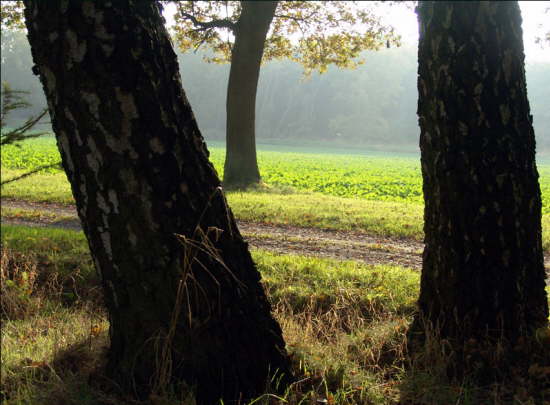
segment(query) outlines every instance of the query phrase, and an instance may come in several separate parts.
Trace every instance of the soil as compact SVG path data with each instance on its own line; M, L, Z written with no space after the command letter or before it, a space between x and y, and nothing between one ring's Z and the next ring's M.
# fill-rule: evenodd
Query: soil
M372 264L396 265L421 270L423 243L410 239L404 239L376 236L358 232L342 231L314 228L310 228L243 221L238 221L239 230L244 237L252 247L269 250L280 253L291 253L309 256L332 258L342 260L354 260ZM2 223L11 224L21 224L29 226L38 226L57 227L77 230L81 228L74 206L50 203L39 203L8 199L2 199L2 208L8 208L33 211L36 215L30 218L3 215L1 219ZM546 254L545 258L546 274L550 274L550 255Z

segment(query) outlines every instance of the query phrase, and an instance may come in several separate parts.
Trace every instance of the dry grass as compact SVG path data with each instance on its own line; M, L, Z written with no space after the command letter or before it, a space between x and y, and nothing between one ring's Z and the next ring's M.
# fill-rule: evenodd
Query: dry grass
M102 359L98 354L106 343L107 324L97 287L78 285L74 275L63 275L41 264L41 260L37 255L18 253L2 246L0 272L2 330L1 391L2 404L27 404L48 403L85 404L80 394L82 384L88 383L85 376L90 374Z
M418 290L418 274L406 269L380 266L365 266L350 262L340 262L255 251L253 256L262 274L277 317L282 327L297 381L280 397L267 394L256 400L254 404L329 405L454 405L547 404L550 400L550 351L532 351L534 346L550 348L550 335L541 334L538 342L529 342L488 357L488 364L503 367L510 363L508 378L490 384L480 385L474 374L462 379L449 378L447 371L455 355L435 332L429 333L423 348L412 355L407 353L407 332ZM41 255L46 240L33 229L34 243L20 233L21 243L9 238L11 248L2 246L1 286L2 290L2 331L1 388L2 404L117 405L129 404L172 405L194 404L193 396L186 392L175 392L168 387L161 395L153 395L146 401L139 402L119 391L116 385L104 378L105 352L108 326L94 276L78 272L91 271L91 267L75 266L74 261L82 262L82 258L59 254L46 260ZM62 234L47 239L48 249L67 242ZM477 355L485 349L475 346L470 354ZM25 253L15 252L13 246L25 246ZM72 252L82 252L75 243Z
M14 255L7 249L2 249L1 254L0 277L0 293L1 319L15 320L16 319L24 319L37 314L42 306L43 292L37 290L36 286L37 270L36 261L23 257L18 257Z

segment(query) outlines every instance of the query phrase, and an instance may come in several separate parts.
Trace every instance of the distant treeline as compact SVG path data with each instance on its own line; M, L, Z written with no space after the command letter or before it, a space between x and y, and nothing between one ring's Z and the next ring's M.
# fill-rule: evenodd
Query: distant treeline
M258 141L266 143L308 144L416 150L418 143L416 69L416 49L411 46L364 53L365 63L356 70L342 70L332 67L322 75L314 74L309 78L303 78L301 65L287 61L270 62L262 67L257 100L257 113L256 120ZM178 53L183 84L202 131L207 140L223 140L225 131L225 107L226 89L229 65L206 64L202 59L203 54L199 52L184 54ZM2 30L1 78L14 88L30 91L29 100L33 105L32 111L23 111L13 115L12 120L22 120L31 112L37 112L46 105L39 80L31 73L32 59L25 33ZM550 150L550 63L526 65L529 96L539 151Z

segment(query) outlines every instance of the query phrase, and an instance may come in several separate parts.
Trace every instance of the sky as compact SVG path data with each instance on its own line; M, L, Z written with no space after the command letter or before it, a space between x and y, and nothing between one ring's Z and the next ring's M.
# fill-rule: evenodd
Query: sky
M550 7L550 1L519 1L523 19L524 43L526 58L526 63L541 62L550 63L550 43L544 48L535 43L536 36L543 36L545 32L550 31L550 12L545 13L545 9ZM381 16L394 26L397 32L401 35L404 44L417 45L418 41L418 29L417 16L411 8L398 5L391 6L381 5L379 8ZM174 4L168 4L164 14L169 25L173 23Z
M550 11L545 14L545 9L550 7L550 1L519 1L523 21L522 25L524 36L524 45L526 57L526 62L545 62L550 63L550 43L543 48L538 44L535 43L536 36L543 36L545 32L550 31ZM383 6L381 11L382 15L387 21L395 26L397 31L402 37L404 44L418 45L418 29L417 16L413 11L402 6Z

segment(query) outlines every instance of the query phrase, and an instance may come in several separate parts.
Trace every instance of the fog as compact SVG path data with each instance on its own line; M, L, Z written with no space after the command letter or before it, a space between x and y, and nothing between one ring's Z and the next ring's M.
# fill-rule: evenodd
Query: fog
M416 114L417 93L416 86L416 48L410 46L363 53L365 63L355 70L343 70L332 67L323 75L315 74L308 78L303 77L301 65L287 61L269 62L262 67L258 91L256 117L257 139L259 143L328 146L409 151L417 151L419 131ZM225 130L225 99L229 66L204 63L201 52L182 55L178 52L182 81L205 139L223 141ZM46 104L38 78L31 73L32 61L25 33L2 30L1 80L9 83L13 89L30 91L28 98L33 106L29 109L13 113L7 125L13 126L31 114L40 111ZM528 63L526 67L527 83L539 154L550 154L550 63Z

